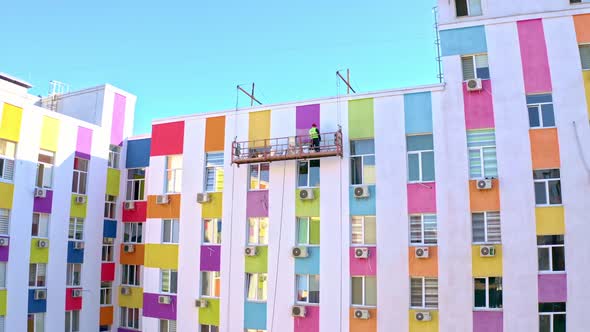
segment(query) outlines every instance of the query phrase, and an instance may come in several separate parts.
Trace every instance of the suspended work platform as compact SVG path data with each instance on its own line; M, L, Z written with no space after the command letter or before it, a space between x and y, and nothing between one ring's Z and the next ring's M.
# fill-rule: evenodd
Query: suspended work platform
M239 164L246 164L264 162L318 158L326 157L343 156L342 147L342 133L339 129L337 132L327 133L321 134L321 140L318 147L313 147L311 140L308 135L266 139L262 140L242 141L240 142L234 141L232 145L232 163Z

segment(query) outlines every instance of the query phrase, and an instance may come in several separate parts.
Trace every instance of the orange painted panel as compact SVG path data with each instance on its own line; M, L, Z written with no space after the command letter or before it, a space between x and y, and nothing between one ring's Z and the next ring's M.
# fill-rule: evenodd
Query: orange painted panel
M134 253L127 253L123 251L124 244L120 244L120 264L137 265L144 265L144 258L145 246L142 244L134 244Z
M492 179L493 185L492 189L486 190L480 190L476 188L476 180L469 180L470 202L470 206L471 212L490 211L500 211L500 196L499 183L498 179Z
M205 144L205 152L220 151L224 151L225 131L225 116L221 116L219 117L211 117L206 119Z
M350 321L349 332L377 332L377 309L368 309L370 313L370 318L366 320L362 319L358 319L354 317L354 308L350 308Z
M545 129L533 129L529 131L531 146L532 161L533 169L547 169L560 168L560 164L559 143L558 139L557 128L549 128Z
M438 277L438 248L435 246L428 247L429 251L429 258L416 258L415 253L415 247L409 247L409 270L410 276L434 277Z
M106 306L100 308L100 324L101 326L106 325L112 325L113 323L113 306Z
M169 204L156 204L156 196L148 196L147 218L180 218L180 202L181 198L180 194L174 194L172 195L168 195L169 200Z
M590 14L585 14L583 15L577 15L573 16L574 22L577 38L578 43L590 43Z

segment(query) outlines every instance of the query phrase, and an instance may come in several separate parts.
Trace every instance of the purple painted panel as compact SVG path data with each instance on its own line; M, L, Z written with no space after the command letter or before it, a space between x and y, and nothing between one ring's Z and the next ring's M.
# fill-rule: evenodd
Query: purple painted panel
M6 262L8 261L9 253L9 246L5 246L7 247L0 247L0 262ZM7 237L1 237L4 238L9 238Z
M210 246L201 245L200 269L202 271L220 271L220 262L221 246L209 245Z
M247 191L247 217L268 217L268 207L269 201L268 194L268 190L262 190L258 191Z
M320 130L320 104L311 104L313 105L296 106L296 135L301 136L308 135L309 130L314 122Z
M542 274L538 276L538 289L539 293L538 295L540 303L557 302L567 302L567 276L564 272L564 274Z
M125 117L126 101L126 97L122 95L115 93L111 132L111 144L117 146L121 145L123 141L123 137Z
M502 311L473 311L473 332L503 332L503 315Z
M176 312L177 300L175 295L166 295L171 297L171 304L158 304L158 298L161 294L144 293L143 306L143 316L155 318L172 320L176 320Z
M34 198L34 204L33 211L39 213L46 213L48 214L52 212L52 201L53 193L51 190L47 190L45 198Z
M90 159L91 154L92 136L93 133L91 129L86 128L82 127L78 127L77 139L76 152L76 157L78 157L86 159Z

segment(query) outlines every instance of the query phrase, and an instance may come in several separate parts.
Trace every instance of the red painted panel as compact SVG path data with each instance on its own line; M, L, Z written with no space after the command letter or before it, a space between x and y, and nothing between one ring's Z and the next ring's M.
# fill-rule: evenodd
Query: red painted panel
M548 61L547 51L542 19L518 21L517 23L523 71L526 94L545 92L551 92L552 88L550 71Z
M84 297L80 297L74 298L72 295L74 289L82 289L80 288L66 288L66 298L65 309L66 311L77 310L81 310L82 308L82 298Z
M124 222L142 222L146 221L147 209L147 201L137 201L133 203L135 204L134 209L130 210L125 210L123 207L122 220Z
M184 120L179 122L175 122L160 124L152 125L151 156L175 155L183 153L184 129Z
M107 263L102 263L101 268L101 281L114 281L115 279L115 264L114 262L110 263L111 262Z

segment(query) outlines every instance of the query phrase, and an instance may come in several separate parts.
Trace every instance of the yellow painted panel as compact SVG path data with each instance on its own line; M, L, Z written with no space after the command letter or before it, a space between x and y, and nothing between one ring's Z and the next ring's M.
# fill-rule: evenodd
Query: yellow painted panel
M412 332L438 332L439 326L438 311L434 310L409 310L409 330ZM431 321L417 321L415 318L415 314L418 312L423 312L426 311L430 312L431 316Z
M218 218L222 217L222 206L223 196L221 192L217 192L215 193L209 193L210 201L206 203L202 204L202 218Z
M5 183L0 182L0 208L5 209L11 209L13 204L13 200L14 186L13 184Z
M115 196L119 196L120 180L121 174L120 170L111 168L107 168L107 182L106 193L109 195Z
M0 123L0 138L16 142L19 142L21 124L22 120L22 108L11 105L6 103L3 105L2 120Z
M119 301L118 305L122 307L135 308L143 308L143 288L137 287L131 287L131 295L121 295L121 290L120 292L121 287L118 287L118 297Z
M60 123L58 119L52 118L44 115L42 126L40 148L42 149L55 152L57 151Z
M473 277L500 276L502 276L502 245L495 245L496 253L494 257L480 257L480 249L481 245L472 245L472 271Z
M583 71L583 78L585 91L587 107L589 118L590 116L590 71Z
M565 234L564 210L563 206L558 206L554 207L538 207L535 209L536 221L536 231L537 235L560 235Z
M146 267L158 268L167 269L178 269L178 245L172 244L145 244L145 258L144 262Z
M270 138L270 129L271 111L267 109L266 111L252 112L249 113L249 141L258 140L264 140ZM265 146L264 141L253 142L250 147L258 147Z
M87 204L87 200L84 204L79 204L75 202L77 196L83 196L81 195L72 194L71 200L70 217L86 218Z
M30 255L30 263L48 263L49 244L44 248L39 248L37 244L37 242L40 240L35 238L31 240ZM46 240L49 242L49 240L45 239Z
M7 291L5 288L4 290L0 290L0 316L5 316L7 311Z

